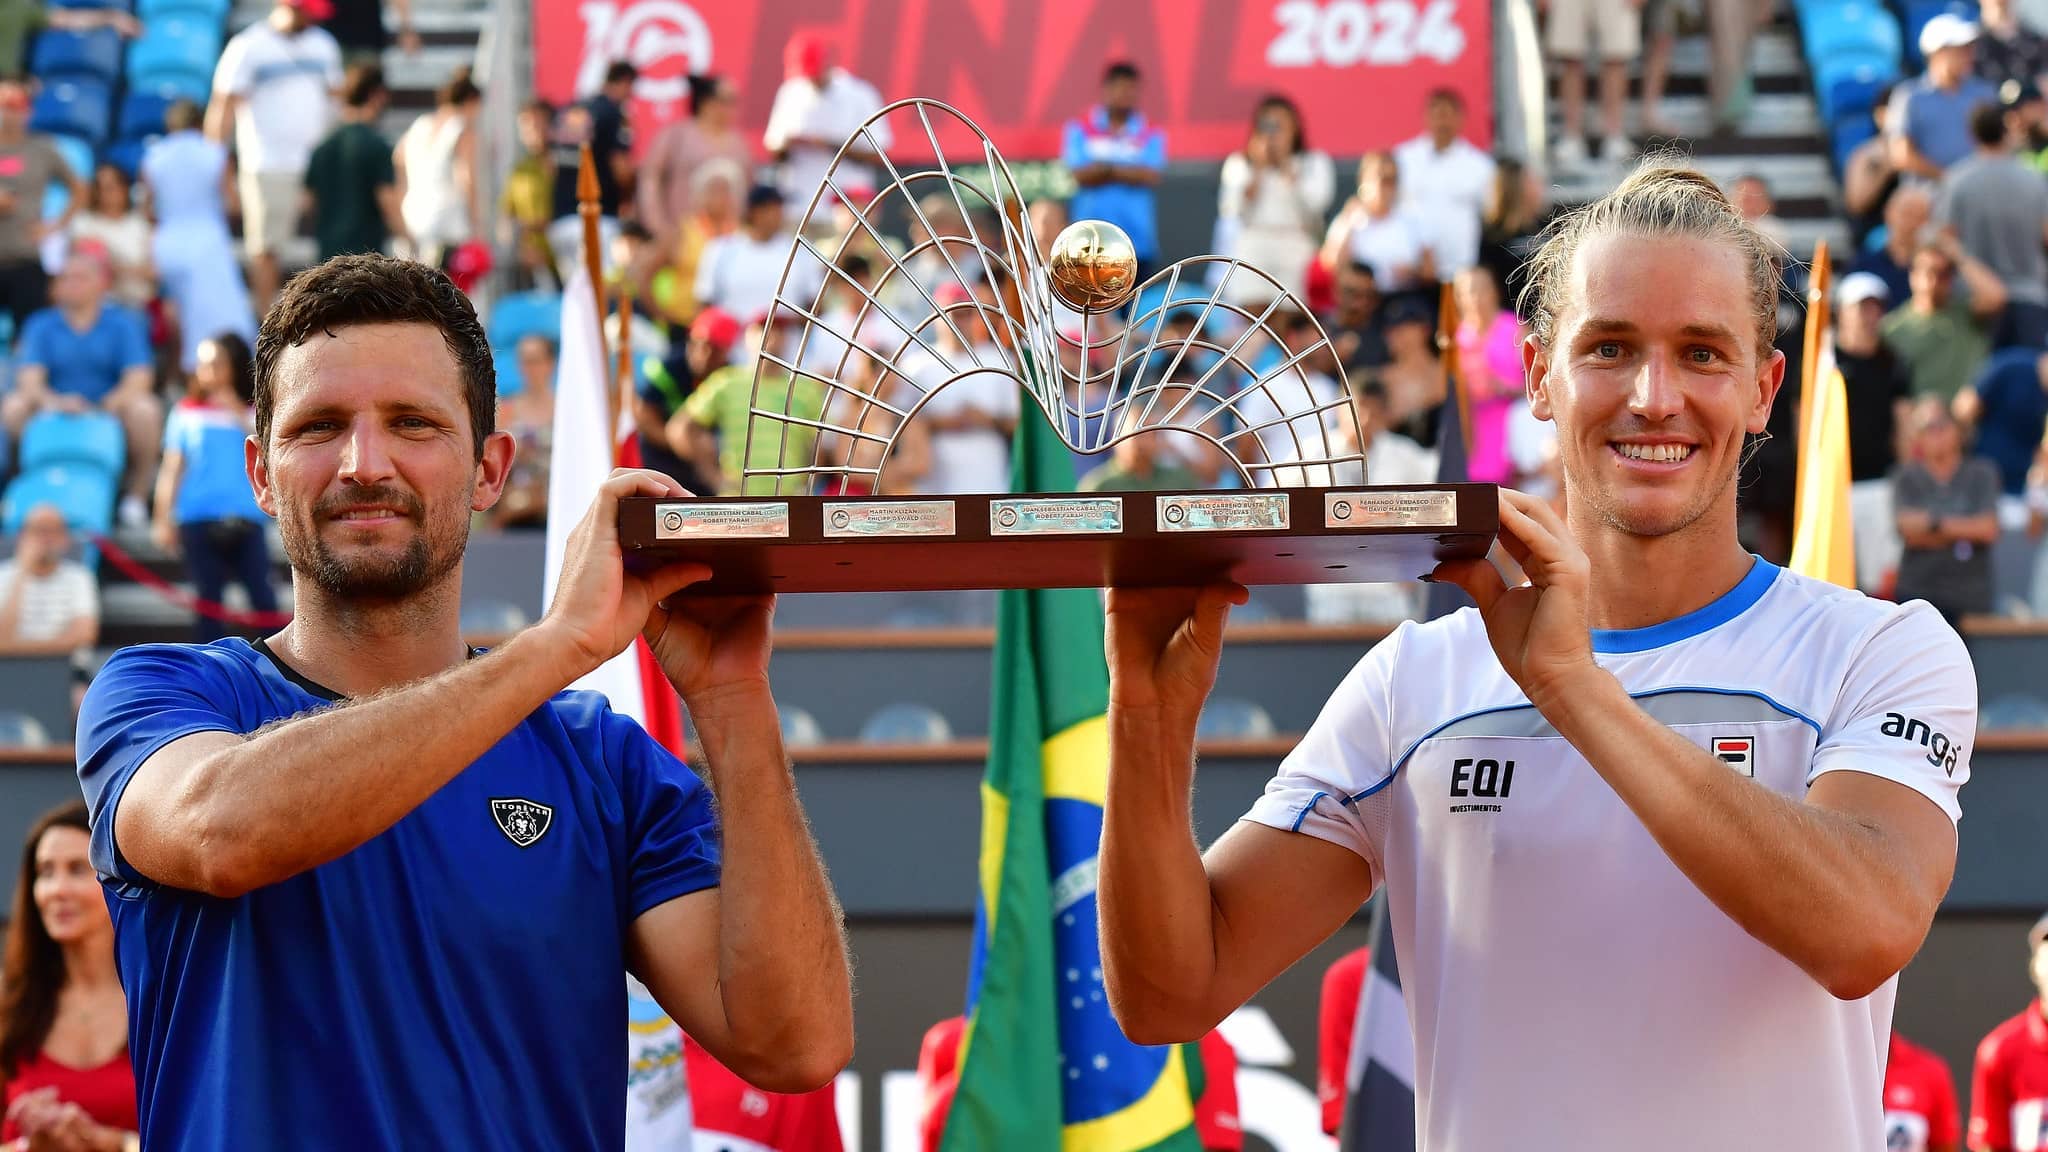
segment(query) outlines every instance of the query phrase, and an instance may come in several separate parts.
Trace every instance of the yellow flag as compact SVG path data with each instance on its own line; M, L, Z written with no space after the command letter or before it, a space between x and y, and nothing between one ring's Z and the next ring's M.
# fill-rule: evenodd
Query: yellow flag
M1856 587L1855 561L1849 496L1850 474L1846 384L1834 360L1832 342L1823 338L1820 363L1805 397L1801 415L1802 441L1799 448L1794 541L1789 565L1793 571L1846 587Z

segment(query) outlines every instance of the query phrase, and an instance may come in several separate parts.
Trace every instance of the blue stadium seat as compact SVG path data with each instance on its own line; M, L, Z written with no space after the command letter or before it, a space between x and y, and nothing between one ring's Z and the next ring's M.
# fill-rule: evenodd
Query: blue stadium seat
M785 748L810 747L825 743L822 728L811 712L798 706L778 703L778 711Z
M526 335L539 334L558 340L561 326L562 301L559 293L526 292L507 295L499 300L492 310L486 327L489 341L494 348L510 350Z
M105 141L109 133L112 110L111 88L106 82L79 77L49 82L35 98L30 126L31 130L48 134L77 136L96 147Z
M139 178L139 167L141 159L151 140L122 140L109 145L105 151L104 159L124 173L131 180Z
M175 16L153 22L145 28L143 35L130 46L126 69L130 79L145 87L147 79L164 74L181 74L211 77L221 51L219 26L209 26L189 17Z
M23 429L20 451L21 466L26 470L63 465L97 469L117 480L125 463L125 435L121 423L113 416L98 412L72 414L51 412L33 418Z
M1902 25L1903 47L1907 71L1916 74L1924 70L1924 61L1918 45L1921 30L1934 16L1945 12L1952 13L1973 21L1978 18L1978 6L1968 0L1904 0Z
M85 31L47 30L36 37L29 66L33 74L46 82L62 78L94 78L110 84L120 77L122 62L121 36L113 28L99 28Z
M94 164L94 148L86 142L71 136L55 135L50 138L53 145L66 162L67 166L83 180L90 181ZM43 213L44 220L53 220L61 217L69 204L70 196L69 188L61 183L46 185Z
M915 703L897 703L882 708L868 718L862 725L859 735L860 742L875 744L934 744L947 742L953 738L951 727L942 714L927 705Z
M97 469L54 466L45 469L23 472L10 483L0 501L0 531L10 535L17 534L28 511L47 502L56 507L76 534L106 534L112 526L117 481Z
M1896 82L1896 76L1865 70L1859 70L1832 80L1823 102L1823 115L1838 123L1850 117L1868 122L1871 112L1878 98L1888 87Z
M139 140L162 134L165 130L165 116L172 100L159 92L131 90L122 101L116 123L116 138L123 140Z
M1869 54L1899 60L1902 49L1902 37L1897 18L1888 10L1866 0L1847 0L1843 2L1817 6L1801 12L1800 25L1805 54L1809 61L1820 62L1845 53Z
M1816 63L1813 67L1813 89L1819 113L1823 119L1832 120L1840 114L1842 107L1861 100L1867 105L1886 84L1896 83L1900 77L1898 64L1890 58L1874 55L1845 53Z
M177 15L201 19L218 26L226 20L231 8L231 0L139 0L138 15L146 24L164 15Z
M12 710L0 711L0 747L15 749L37 749L49 747L51 739L45 726L33 716Z
M1274 722L1265 708L1253 701L1234 697L1212 697L1204 706L1198 719L1197 739L1257 739L1273 736L1275 729Z
M1838 173L1846 170L1849 158L1858 147L1876 135L1876 126L1868 116L1846 116L1837 120L1832 129L1832 154Z

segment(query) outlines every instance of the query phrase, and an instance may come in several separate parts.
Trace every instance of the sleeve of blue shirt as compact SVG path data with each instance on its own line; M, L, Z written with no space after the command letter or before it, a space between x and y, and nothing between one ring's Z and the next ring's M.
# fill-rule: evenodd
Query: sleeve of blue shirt
M654 906L720 883L719 829L709 789L685 764L628 719L607 712L622 798L626 807L627 847L630 873L627 879L628 917L636 919Z
M1079 120L1068 121L1063 129L1062 139L1061 162L1071 171L1086 167L1090 162L1086 153L1084 128Z
M33 313L24 321L19 340L16 358L16 366L21 367L33 365L47 369L52 358L48 344L51 321L55 313L45 310Z
M1167 155L1165 133L1162 129L1152 128L1147 133L1139 162L1141 166L1147 167L1163 172L1167 165Z
M208 731L242 732L225 709L232 690L203 648L148 644L117 651L94 678L80 707L76 742L78 773L90 814L91 858L98 871L133 886L152 886L152 882L122 859L114 837L114 815L124 788L139 767L164 746L185 736Z
M113 336L119 343L121 369L123 373L136 368L150 368L153 363L147 327L140 314L128 308L109 306L108 317L113 320Z

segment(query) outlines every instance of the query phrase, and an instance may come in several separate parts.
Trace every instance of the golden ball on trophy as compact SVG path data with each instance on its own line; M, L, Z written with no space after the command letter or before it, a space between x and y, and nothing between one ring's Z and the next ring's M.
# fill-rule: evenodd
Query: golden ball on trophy
M1138 261L1132 241L1122 229L1101 220L1081 220L1063 229L1053 241L1047 263L1050 284L1055 295L1070 307L1083 312L1103 312L1121 306L1130 296L1137 286Z

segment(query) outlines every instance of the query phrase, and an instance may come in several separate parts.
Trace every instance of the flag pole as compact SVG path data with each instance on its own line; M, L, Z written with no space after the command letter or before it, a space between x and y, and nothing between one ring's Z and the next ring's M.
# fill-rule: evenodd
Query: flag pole
M626 439L616 436L617 427L631 427L629 407L633 394L632 346L631 342L634 295L630 268L623 271L619 292L618 316L619 320L617 362L614 377L616 384L611 395L614 436L613 466L625 466Z
M1447 394L1457 405L1461 438L1468 460L1471 446L1471 425L1469 399L1460 370L1457 334L1460 321L1453 284L1446 282L1440 286L1439 303L1439 322L1436 340Z
M1815 388L1829 322L1828 300L1831 276L1831 258L1827 241L1823 239L1817 242L1810 268L1800 384L1797 458L1802 461L1808 445L1812 413L1815 406ZM1804 484L1795 484L1794 524L1800 524L1806 495Z
M602 275L603 257L600 247L601 190L592 149L587 141L580 146L577 192L578 209L582 225L584 263L594 302L594 313L598 318L599 363L608 364L609 358L605 353L602 323L607 307ZM619 409L617 381L606 379L607 413L616 413ZM607 456L615 458L617 449L615 443L607 443ZM607 429L607 436L616 441L615 429Z

